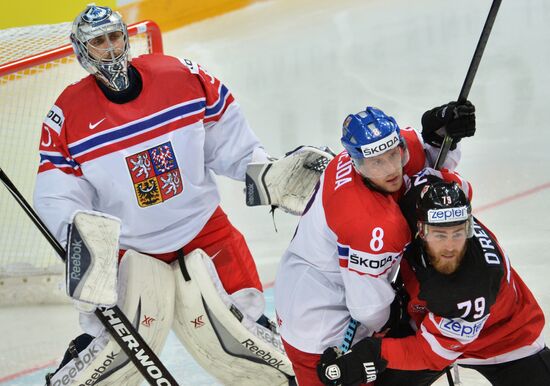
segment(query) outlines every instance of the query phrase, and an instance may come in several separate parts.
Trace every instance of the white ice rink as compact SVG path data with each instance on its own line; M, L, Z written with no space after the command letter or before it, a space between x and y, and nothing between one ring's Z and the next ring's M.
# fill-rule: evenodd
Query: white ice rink
M491 4L491 0L272 0L258 2L248 8L164 34L165 52L197 61L226 83L244 109L250 123L271 154L277 156L301 144L328 145L339 151L340 126L346 116L372 104L394 116L401 125L419 127L421 114L427 109L457 98L484 22ZM510 256L512 264L535 294L547 316L550 310L550 156L548 148L550 141L550 2L546 0L504 0L502 4L469 97L477 107L477 135L463 141L463 158L458 171L474 185L474 206L480 219L493 230ZM76 313L70 306L0 309L0 380L16 373L24 374L0 385L41 385L46 370L30 371L33 367L51 363L62 355L69 340L77 334ZM276 212L277 234L267 208L248 208L244 205L243 184L220 178L222 205L234 223L245 235L256 259L264 283L273 282L277 263L293 233L298 218ZM162 357L182 385L218 385L184 355L179 343L171 336ZM463 372L463 385L473 386L489 384L470 373ZM15 365L9 361L19 352L24 352ZM550 329L546 328L546 337L550 340ZM445 379L436 385L446 385Z

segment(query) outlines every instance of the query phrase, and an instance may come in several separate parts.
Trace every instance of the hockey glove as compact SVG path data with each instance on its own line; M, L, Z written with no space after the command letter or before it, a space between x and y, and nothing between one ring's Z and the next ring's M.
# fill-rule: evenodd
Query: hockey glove
M403 328L408 326L409 317L407 312L407 308L410 298L400 279L397 283L391 283L392 286L395 292L395 296L393 301L390 306L390 315L384 326L380 329L379 333L383 333L382 336L386 336L397 337L402 335L400 334L408 334L408 327L405 332Z
M453 139L453 143L450 149L454 150L457 144L462 138L473 136L476 130L475 123L475 107L469 100L462 103L453 102L437 107L425 112L422 117L422 136L425 142L436 147L441 147L445 133Z
M381 339L375 338L366 338L354 345L351 350L342 355L341 351L335 347L330 347L325 350L317 366L317 374L322 383L326 385L335 385L352 386L375 381L380 373L385 370L388 362L381 357Z

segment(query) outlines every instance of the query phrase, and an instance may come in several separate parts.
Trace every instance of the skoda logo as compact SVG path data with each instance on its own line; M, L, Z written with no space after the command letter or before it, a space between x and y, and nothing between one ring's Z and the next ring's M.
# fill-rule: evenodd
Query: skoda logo
M82 17L83 20L90 23L93 22L101 21L110 16L111 12L112 11L108 8L95 6L92 6L92 7L88 9Z

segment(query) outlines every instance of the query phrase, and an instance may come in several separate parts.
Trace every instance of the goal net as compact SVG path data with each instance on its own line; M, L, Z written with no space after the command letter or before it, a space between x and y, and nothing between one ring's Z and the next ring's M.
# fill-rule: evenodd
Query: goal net
M38 150L42 121L56 99L66 86L88 75L78 63L69 42L71 22L52 25L41 25L0 30L0 168L6 173L26 199L31 203L36 174L39 163ZM4 187L0 185L0 305L56 302L65 300L59 284L63 281L64 265L48 243ZM135 57L145 53L162 52L162 44L160 31L155 23L147 21L129 26L131 55Z

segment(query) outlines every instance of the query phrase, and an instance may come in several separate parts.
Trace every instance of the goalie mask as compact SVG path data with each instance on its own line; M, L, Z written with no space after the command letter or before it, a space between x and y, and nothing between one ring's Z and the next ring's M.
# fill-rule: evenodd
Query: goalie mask
M107 7L102 7L90 5L74 20L70 37L77 59L84 69L96 77L109 88L115 91L125 90L129 85L128 69L129 43L127 28L120 14Z

